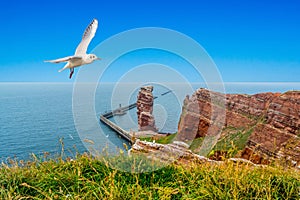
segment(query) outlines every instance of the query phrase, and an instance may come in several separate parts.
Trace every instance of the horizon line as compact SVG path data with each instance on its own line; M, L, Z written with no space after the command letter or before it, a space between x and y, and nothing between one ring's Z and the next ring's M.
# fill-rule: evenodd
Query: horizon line
M33 81L31 82L27 81L21 82L23 81L5 81L1 82L0 80L0 84L73 84L77 83L82 84L92 84L96 83L101 84L109 84L122 83L117 81L113 82L40 82ZM290 81L264 81L266 82L260 81L227 81L229 82L223 81L225 82L209 82L211 84L254 84L300 84L300 82ZM200 84L206 84L207 82L160 82L163 83L179 84L181 83ZM152 83L150 82L124 82L121 84L127 84L146 83ZM155 83L157 82L152 82Z

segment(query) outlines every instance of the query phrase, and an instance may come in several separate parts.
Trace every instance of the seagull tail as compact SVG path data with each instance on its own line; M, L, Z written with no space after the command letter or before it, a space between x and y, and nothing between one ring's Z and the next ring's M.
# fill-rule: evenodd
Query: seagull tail
M59 70L57 71L60 72L61 72L65 70L67 68L63 68Z
M62 72L63 71L69 67L69 63L67 63L64 67L59 70L58 72Z

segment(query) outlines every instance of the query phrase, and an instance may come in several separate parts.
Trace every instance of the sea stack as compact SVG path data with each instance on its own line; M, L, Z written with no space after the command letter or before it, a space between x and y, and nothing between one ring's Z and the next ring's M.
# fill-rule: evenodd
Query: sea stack
M156 133L157 129L155 125L155 120L152 114L153 110L153 100L154 100L152 92L153 90L153 86L142 86L140 90L137 97L137 109L138 123L139 131L150 131L148 130L155 131Z

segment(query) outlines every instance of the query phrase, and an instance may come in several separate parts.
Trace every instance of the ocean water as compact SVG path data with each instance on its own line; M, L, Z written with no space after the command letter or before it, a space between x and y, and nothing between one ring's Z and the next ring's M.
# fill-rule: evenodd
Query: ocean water
M42 157L44 152L48 152L52 155L60 154L61 150L60 139L63 139L65 151L68 156L73 156L77 151L81 153L88 151L86 147L85 142L73 118L74 107L72 104L73 100L73 84L67 83L0 83L0 161L6 162L9 158L28 159L32 153ZM157 126L161 132L165 132L172 133L176 132L178 121L180 116L182 101L186 94L191 94L193 90L201 87L205 87L205 84L193 84L191 90L187 90L179 84L167 85L169 84L162 85L154 84L154 89L153 94L158 97L155 101L154 110L154 114ZM100 114L115 108L120 104L123 106L136 101L138 90L141 84L123 84L119 85L113 84L100 83L95 92L95 116L98 120ZM226 93L239 93L252 94L262 92L284 92L290 90L300 90L300 83L228 83L224 85ZM104 144L108 140L121 149L126 141L119 137L110 129L97 120L97 125L107 140L103 140L99 134L99 129L91 127L82 130L90 133L95 138L99 137ZM137 130L137 122L136 109L132 109L126 115L114 117L112 120L127 130ZM81 119L81 126L84 126L91 119ZM160 95L170 89L175 92L162 96Z

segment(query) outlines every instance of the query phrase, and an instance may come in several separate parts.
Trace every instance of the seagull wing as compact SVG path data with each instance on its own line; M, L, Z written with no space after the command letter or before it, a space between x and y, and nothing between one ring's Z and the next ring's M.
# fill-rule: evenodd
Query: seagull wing
M71 61L75 61L83 58L80 56L69 56L67 57L61 58L53 60L48 60L43 62L58 63Z
M76 50L75 54L76 56L81 55L85 55L89 44L93 38L96 32L98 26L98 22L97 19L94 19L88 26L85 31L83 35L82 39Z
M47 60L43 62L46 62L55 63L68 62L70 59L71 61L72 56L68 56L68 57L61 58L53 60Z

